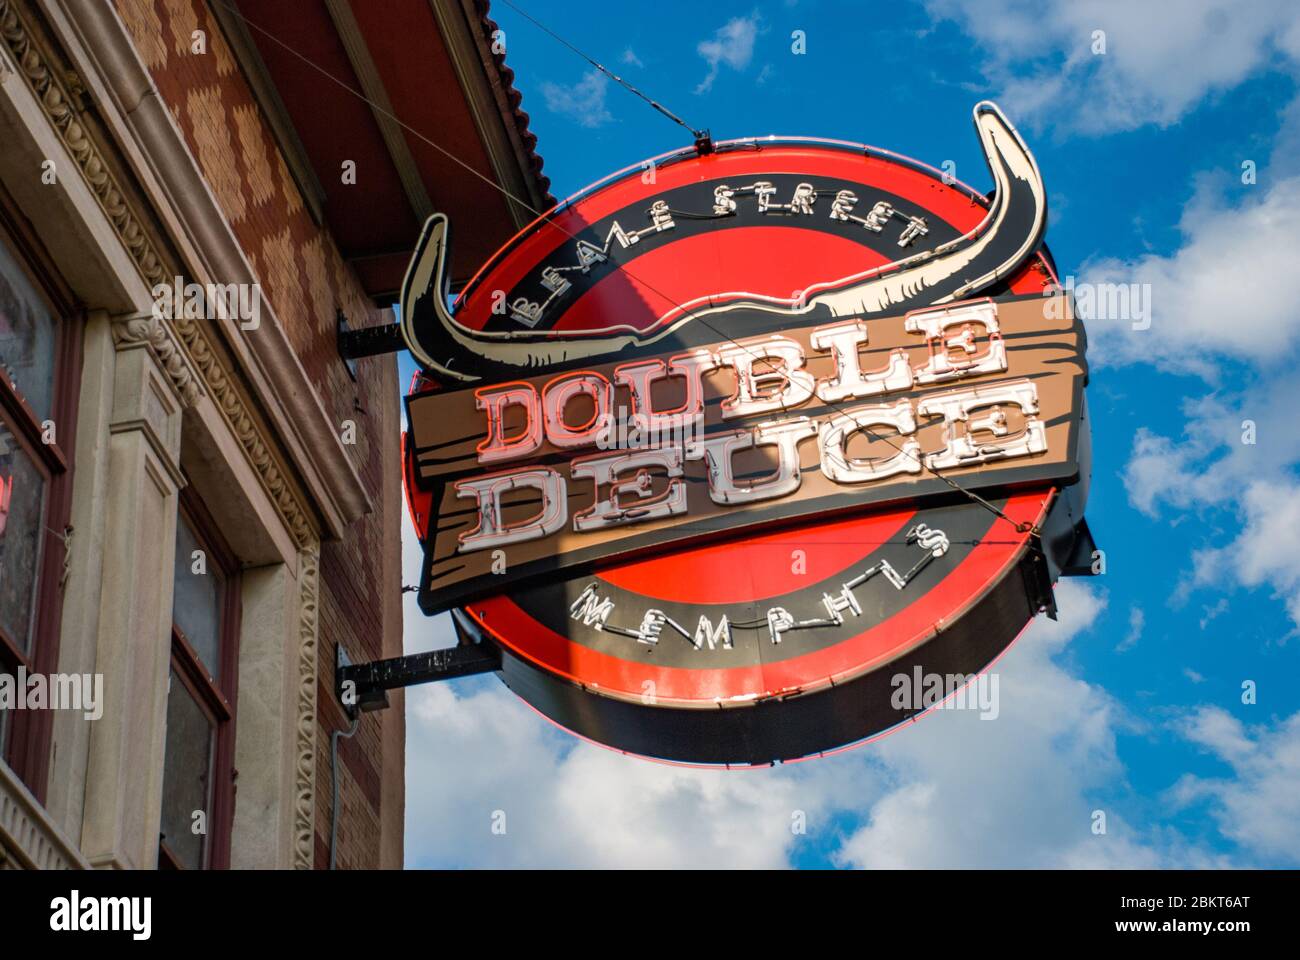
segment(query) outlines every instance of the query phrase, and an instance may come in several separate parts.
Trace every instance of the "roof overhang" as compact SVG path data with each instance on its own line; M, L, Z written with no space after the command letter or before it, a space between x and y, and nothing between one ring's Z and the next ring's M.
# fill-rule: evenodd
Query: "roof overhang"
M555 203L516 91L502 54L494 52L487 0L387 0L383 4L335 0L229 0L212 5L280 142L280 146L313 214L325 223L366 290L377 303L392 303L424 220L433 212L445 213L457 227L457 244L451 266L453 287L464 283L511 235Z

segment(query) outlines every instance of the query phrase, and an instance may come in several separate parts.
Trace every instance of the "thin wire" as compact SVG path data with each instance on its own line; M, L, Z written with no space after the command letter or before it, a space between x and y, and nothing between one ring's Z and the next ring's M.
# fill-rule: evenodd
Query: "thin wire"
M558 209L545 213L536 209L527 201L514 195L510 190L480 172L425 135L369 99L364 94L288 45L266 29L248 19L242 12L224 0L214 0L245 23L284 50L417 138L435 149L462 168L576 242L579 236L554 220L553 215ZM1038 537L1039 533L1033 524L1015 521L987 500L924 463L924 458L909 454L922 468L954 490L983 506L995 515L1011 524L1016 531ZM733 345L742 346L739 342L649 283L639 278L625 264L615 263L614 267ZM601 67L575 47L518 8L509 0L501 0L595 66ZM611 73L618 80L661 112L695 134L695 130L679 118ZM864 427L863 432L873 439L881 440L900 453L909 453L905 449ZM844 406L836 401L828 401L829 405L843 412Z
M693 127L676 114L658 102L652 99L634 86L610 70L529 14L510 0L500 1L547 34L645 102L664 116L688 130L697 138L703 136L703 129Z

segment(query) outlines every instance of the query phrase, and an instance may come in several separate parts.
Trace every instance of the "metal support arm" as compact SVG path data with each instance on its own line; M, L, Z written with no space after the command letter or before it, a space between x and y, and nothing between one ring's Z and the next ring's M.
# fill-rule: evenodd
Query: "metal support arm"
M336 671L336 694L347 707L367 711L386 708L388 704L386 690L500 670L501 660L499 651L490 643L472 643L428 652L358 664L341 664Z
M341 310L336 313L336 343L338 352L353 380L357 379L355 359L397 352L406 348L399 323L384 324L357 329L350 328L346 316Z

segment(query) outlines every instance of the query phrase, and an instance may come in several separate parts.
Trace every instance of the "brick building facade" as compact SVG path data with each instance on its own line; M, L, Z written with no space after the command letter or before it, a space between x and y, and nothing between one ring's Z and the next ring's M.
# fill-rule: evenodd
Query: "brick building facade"
M354 663L401 654L399 388L392 354L345 364L336 347L340 317L351 329L384 323L422 219L441 209L467 225L453 267L460 281L551 198L482 0L238 0L0 0L0 343L0 361L10 373L4 428L15 442L0 468L19 489L0 537L0 672L102 678L101 717L67 709L0 710L0 859L8 866L326 867L334 827L338 867L393 867L402 865L404 717L400 692L338 743L338 812L334 811L333 735L350 724L333 691L339 649ZM217 284L247 292L245 299L207 296L197 314L186 291Z

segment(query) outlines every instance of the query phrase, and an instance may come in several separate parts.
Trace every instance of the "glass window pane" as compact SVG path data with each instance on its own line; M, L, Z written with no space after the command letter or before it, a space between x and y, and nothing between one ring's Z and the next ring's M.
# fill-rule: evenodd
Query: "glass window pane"
M168 698L163 795L161 825L162 839L186 868L201 869L204 865L205 834L194 833L195 811L202 811L205 829L210 829L211 760L214 738L212 724L174 670L171 675Z
M215 560L201 544L183 514L178 514L173 619L214 679L219 683L222 584L215 566Z
M51 416L56 346L57 322L0 235L0 375L5 375L32 408L40 421Z
M23 653L31 656L38 580L44 542L46 484L43 476L12 434L7 423L0 421L0 624Z

